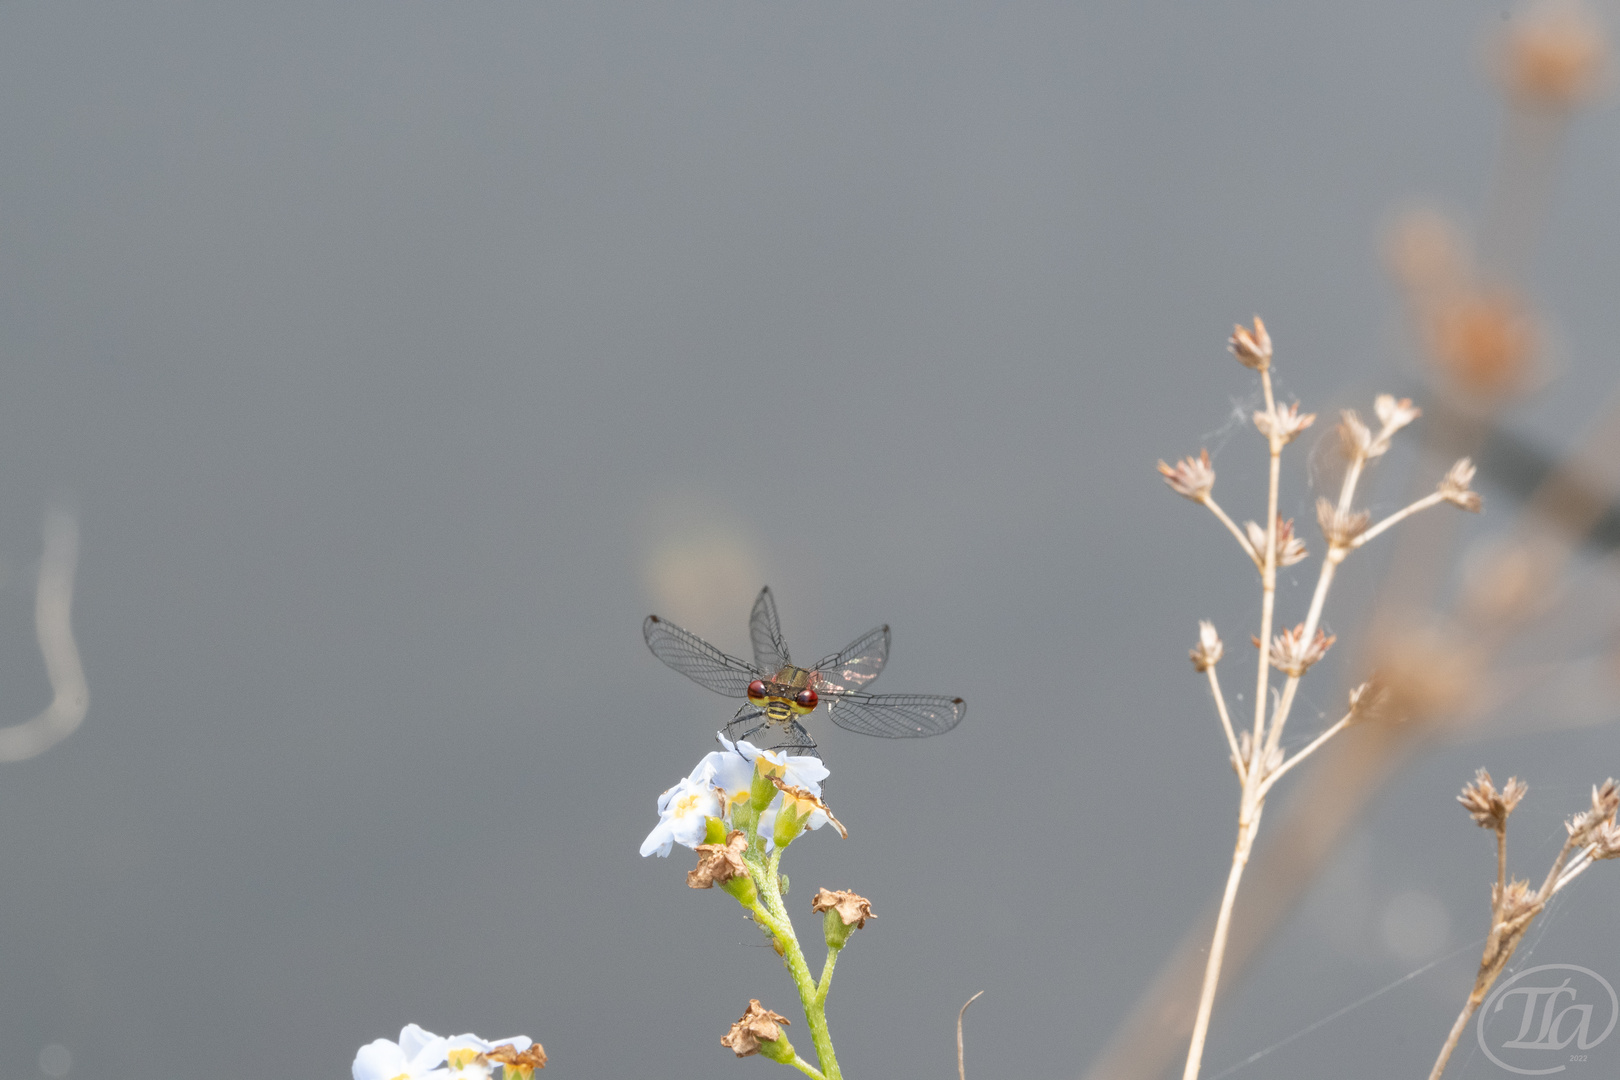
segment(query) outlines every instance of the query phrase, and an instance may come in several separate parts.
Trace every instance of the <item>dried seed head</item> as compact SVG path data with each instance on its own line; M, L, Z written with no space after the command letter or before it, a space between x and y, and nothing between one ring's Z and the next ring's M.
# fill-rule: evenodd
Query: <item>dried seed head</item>
M1256 314L1252 331L1236 324L1228 345L1229 351L1245 366L1258 371L1268 370L1272 354L1272 343L1261 318Z
M1186 457L1177 462L1175 466L1167 465L1163 460L1159 461L1157 467L1168 485L1177 493L1195 501L1202 502L1208 495L1216 478L1207 450L1201 450L1198 458Z
M812 900L812 912L817 913L835 910L844 925L862 928L867 918L875 918L869 900L855 893L848 891L828 890L822 887Z
M1331 548L1349 548L1367 527L1371 516L1365 511L1340 511L1335 503L1326 498L1319 498L1317 504L1318 523L1325 538Z
M1620 808L1620 793L1612 777L1602 785L1593 787L1591 809L1575 815L1565 823L1571 842L1577 846L1585 846L1593 842L1606 823L1612 825L1616 810Z
M751 999L747 1011L721 1040L722 1045L732 1049L738 1058L759 1054L763 1043L773 1043L783 1037L782 1026L789 1025L790 1021L785 1017L763 1007L757 999Z
M1204 620L1199 623L1199 642L1190 652L1190 658L1197 672L1204 672L1215 666L1223 655L1224 647L1212 622Z
M699 862L696 868L688 872L687 882L690 888L705 889L724 884L735 878L745 878L749 876L749 871L741 856L748 843L746 836L741 830L730 832L724 844L699 844L695 849L699 854Z
M1576 3L1545 3L1521 20L1501 39L1496 60L1497 75L1509 96L1522 105L1545 109L1569 109L1592 98L1603 83L1608 49L1601 27L1588 11Z
M1303 540L1294 534L1293 519L1279 519L1277 528L1278 538L1278 565L1284 567L1296 564L1307 558L1308 552Z
M1478 513L1482 507L1482 498L1469 487L1477 469L1468 457L1463 457L1456 462L1438 484L1437 489L1444 499L1465 510Z
M1420 417L1422 413L1421 408L1414 406L1410 398L1397 399L1391 394L1381 394L1375 400L1375 412L1383 425L1385 436L1391 435Z
M1591 841L1593 846L1591 857L1597 860L1620 858L1620 826L1611 821L1604 823L1595 833Z
M1508 817L1527 792L1527 785L1512 777L1500 791L1496 789L1487 770L1482 768L1477 771L1475 779L1463 788L1458 800L1478 825L1484 828L1499 829L1505 828Z
M1253 413L1253 422L1257 429L1269 439L1275 434L1283 445L1288 444L1313 423L1316 417L1314 413L1308 414L1299 414L1299 403L1295 402L1285 406L1277 406L1275 413L1263 410Z
M1327 635L1320 629L1316 630L1313 638L1306 639L1304 623L1290 629L1284 629L1273 640L1270 655L1272 664L1280 670L1293 677L1301 676L1306 670L1320 660L1336 640L1335 636Z
M1360 460L1372 456L1373 434L1354 409L1341 410L1341 421L1338 427L1342 447L1347 457L1353 460Z
M487 1060L505 1065L504 1073L508 1080L513 1077L527 1078L532 1076L533 1072L546 1066L547 1056L540 1043L532 1043L526 1050L517 1051L514 1044L505 1044L495 1048L484 1055Z
M1308 557L1308 552L1302 540L1294 535L1292 519L1283 519L1279 516L1277 520L1277 566L1284 567L1293 565ZM1263 562L1266 546L1266 531L1253 521L1247 521L1245 525L1246 534L1259 559Z
M1351 689L1348 695L1348 711L1358 720L1367 719L1378 715L1387 703L1388 694L1386 688L1375 679L1370 679Z

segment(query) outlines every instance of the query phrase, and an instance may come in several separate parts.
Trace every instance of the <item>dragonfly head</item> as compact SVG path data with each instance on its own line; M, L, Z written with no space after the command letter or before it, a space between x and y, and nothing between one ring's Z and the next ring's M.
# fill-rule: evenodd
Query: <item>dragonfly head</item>
M796 688L790 685L771 681L755 680L747 687L747 696L749 701L763 710L772 721L785 721L796 715L804 715L814 710L820 700L815 690L807 686Z

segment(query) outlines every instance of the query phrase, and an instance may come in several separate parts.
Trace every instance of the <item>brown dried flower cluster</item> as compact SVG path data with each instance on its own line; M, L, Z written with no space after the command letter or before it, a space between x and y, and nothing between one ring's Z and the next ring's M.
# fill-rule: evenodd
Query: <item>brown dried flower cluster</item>
M1612 825L1616 810L1620 808L1620 793L1612 777L1602 785L1593 787L1591 809L1575 815L1565 824L1572 844L1581 848L1591 844L1602 831L1605 825Z
M738 1058L759 1054L761 1042L774 1042L783 1036L781 1028L791 1023L787 1018L762 1006L758 999L751 999L747 1010L743 1016L733 1024L730 1030L721 1040L721 1044L733 1050Z
M865 919L877 917L872 913L870 901L854 892L821 888L812 900L812 911L819 914L834 909L845 926L864 927Z
M1189 655L1195 669L1199 672L1205 672L1218 663L1224 652L1224 647L1213 623L1207 620L1201 620L1199 626L1199 643L1191 650Z
M525 1078L532 1076L533 1072L546 1066L547 1056L541 1044L533 1043L530 1047L518 1052L513 1044L506 1044L495 1048L484 1055L487 1060L507 1066L507 1072L509 1076L514 1073Z
M1258 371L1268 371L1272 355L1272 342L1261 318L1256 314L1252 331L1240 325L1236 325L1228 344L1229 351L1245 366Z
M1437 490L1442 497L1460 508L1472 512L1479 512L1482 507L1482 499L1470 486L1476 470L1470 458L1464 457L1455 463L1439 483Z
M1336 640L1335 636L1326 634L1318 627L1313 637L1307 638L1304 624L1299 624L1291 629L1286 628L1273 638L1271 649L1271 662L1277 669L1296 678L1321 659Z
M1294 565L1308 557L1308 552L1303 541L1294 534L1293 519L1284 519L1279 516L1276 523L1277 537L1277 566L1284 567ZM1266 549L1266 530L1256 522L1248 521L1244 526L1250 543L1254 552L1263 553Z
M1315 413L1299 414L1299 404L1295 402L1288 405L1277 407L1274 413L1263 410L1256 411L1253 415L1253 423L1258 430L1269 438L1274 435L1285 445L1293 441L1296 437L1313 423L1316 418Z
M688 872L687 881L689 888L705 889L724 884L732 879L749 876L748 868L742 858L742 852L746 850L748 841L744 832L738 830L730 833L723 844L699 844L696 848L699 854L699 862L696 868Z
M1156 466L1169 486L1179 494L1195 501L1203 501L1212 489L1216 476L1207 450L1201 450L1198 458L1183 458L1173 467L1160 460Z
M1318 524L1331 549L1347 549L1354 546L1357 540L1366 529L1371 517L1367 511L1341 511L1333 501L1324 497L1317 500L1317 514Z
M1603 83L1608 50L1602 29L1588 12L1573 3L1545 4L1506 33L1501 40L1497 62L1498 76L1511 98L1524 105L1552 109L1569 109L1591 99Z
M1527 785L1516 778L1510 778L1500 791L1496 789L1487 770L1481 767L1477 772L1474 780L1463 788L1458 800L1478 825L1484 828L1499 829L1505 828L1508 817L1527 792Z

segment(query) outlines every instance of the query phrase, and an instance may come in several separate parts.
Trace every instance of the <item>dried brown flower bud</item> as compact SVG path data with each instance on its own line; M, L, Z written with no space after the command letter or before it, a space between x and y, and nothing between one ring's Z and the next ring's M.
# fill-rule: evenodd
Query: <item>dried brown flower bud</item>
M1256 411L1253 415L1253 423L1260 432L1270 438L1274 432L1284 446L1294 440L1298 434L1310 426L1316 418L1315 414L1299 414L1299 406L1297 402L1284 406L1278 406L1274 413L1266 411Z
M812 900L812 912L817 913L835 910L844 925L862 928L867 918L875 918L869 900L857 894L847 891L835 891L821 888Z
M1297 677L1322 658L1336 640L1335 636L1327 635L1320 629L1316 630L1314 637L1306 641L1304 624L1300 624L1293 628L1282 630L1273 640L1270 656L1273 665L1290 676Z
M1620 809L1620 791L1612 777L1602 785L1592 787L1592 805L1589 810L1575 815L1565 824L1573 844L1584 847L1593 842L1606 824L1612 824L1617 809Z
M1519 103L1542 108L1561 109L1575 107L1592 97L1603 82L1608 49L1601 27L1581 5L1569 3L1540 5L1502 37L1497 60L1498 75L1506 91Z
M1479 512L1482 507L1482 498L1469 487L1477 469L1467 456L1458 460L1441 480L1438 486L1438 491L1446 500L1463 509L1472 512Z
M1414 406L1410 398L1397 399L1391 394L1381 394L1375 400L1375 412L1383 425L1386 436L1391 435L1423 415L1421 408Z
M1511 777L1500 791L1496 789L1487 770L1482 768L1477 771L1475 779L1463 788L1458 800L1481 828L1501 829L1505 827L1508 817L1527 792L1527 784Z
M1341 410L1341 421L1337 429L1340 436L1342 446L1346 456L1354 460L1372 456L1373 434L1354 409Z
M1180 460L1173 467L1160 460L1157 466L1169 486L1177 493L1195 501L1202 502L1212 489L1216 474L1212 467L1207 450L1201 450L1198 458L1187 457Z
M1292 519L1283 519L1279 516L1277 520L1277 566L1284 567L1293 565L1308 557L1308 552L1302 540L1294 535ZM1244 523L1246 532L1253 549L1262 562L1266 548L1266 531L1252 520Z
M783 1037L782 1027L791 1024L787 1018L763 1007L757 999L751 999L747 1011L721 1040L722 1045L732 1049L738 1058L760 1054L761 1043L774 1043Z
M695 848L699 853L699 862L696 868L688 872L687 882L690 888L705 889L724 884L735 878L749 877L749 871L741 856L748 843L745 833L739 830L730 833L724 844L700 844Z
M1366 511L1354 511L1340 512L1335 503L1326 498L1319 498L1317 504L1318 523L1330 548L1350 548L1366 529L1371 516Z
M1202 620L1199 625L1199 642L1190 652L1190 658L1196 671L1202 673L1216 665L1223 655L1224 648L1214 626L1210 621Z
M1348 710L1360 720L1377 715L1387 703L1388 695L1387 688L1376 679L1369 679L1350 690L1348 696Z
M1272 343L1261 318L1256 314L1252 331L1236 324L1228 346L1230 352L1245 366L1258 371L1267 371L1272 355Z
M1596 860L1620 858L1620 826L1612 821L1603 823L1593 836L1591 842L1593 846L1591 857Z
M848 831L819 797L807 789L787 784L779 777L772 777L772 782L784 795L784 804L778 815L779 823L791 813L800 820L807 820L814 811L819 811L825 815L828 821L838 832L842 838L848 839ZM778 836L778 843L786 844L786 840Z
M533 1043L524 1051L517 1051L514 1044L506 1044L495 1048L483 1056L489 1061L499 1063L509 1067L505 1070L508 1077L514 1074L526 1078L531 1076L535 1070L545 1068L548 1058L540 1043Z

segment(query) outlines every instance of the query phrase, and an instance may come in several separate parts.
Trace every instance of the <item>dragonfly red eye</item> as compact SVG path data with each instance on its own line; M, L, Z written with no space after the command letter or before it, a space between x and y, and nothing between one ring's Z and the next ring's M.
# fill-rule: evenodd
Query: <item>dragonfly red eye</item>
M746 691L748 699L756 701L763 700L766 696L766 690L764 682L756 679L749 684Z
M800 690L795 697L796 704L801 708L807 711L812 710L817 706L819 699L817 693L812 689L807 687Z

